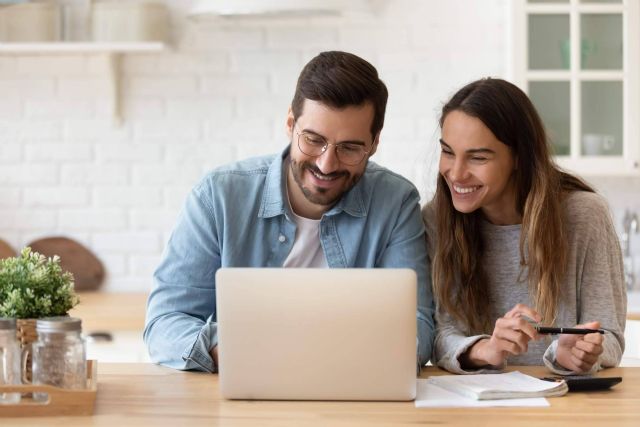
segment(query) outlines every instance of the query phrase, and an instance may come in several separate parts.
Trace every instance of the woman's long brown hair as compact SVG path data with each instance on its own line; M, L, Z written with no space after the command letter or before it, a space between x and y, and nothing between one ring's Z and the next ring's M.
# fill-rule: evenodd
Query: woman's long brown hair
M500 79L482 79L469 84L458 91L442 109L440 128L451 111L459 111L479 119L491 130L498 140L510 147L516 166L513 176L516 188L516 207L522 218L520 245L520 263L528 268L528 286L533 303L546 324L554 324L557 312L557 304L568 257L568 247L561 204L568 191L595 191L579 178L562 171L553 163L543 124L531 101L517 86ZM467 333L491 333L487 308L489 303L487 276L484 270L483 253L484 246L480 226L483 216L480 210L467 214L456 211L453 205L449 188L440 174L434 199L437 226L436 246L433 264L433 280L434 290L439 306L468 328Z

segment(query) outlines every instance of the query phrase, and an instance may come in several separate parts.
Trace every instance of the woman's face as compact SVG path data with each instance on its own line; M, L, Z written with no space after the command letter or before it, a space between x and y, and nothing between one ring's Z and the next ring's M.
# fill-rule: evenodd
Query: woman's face
M446 117L442 126L441 151L439 171L446 181L450 191L455 209L463 213L470 213L480 208L489 221L499 225L516 224L522 222L515 205L515 185L513 175L515 168L515 159L509 147L497 139L490 129L486 127L482 121L459 111L452 111Z

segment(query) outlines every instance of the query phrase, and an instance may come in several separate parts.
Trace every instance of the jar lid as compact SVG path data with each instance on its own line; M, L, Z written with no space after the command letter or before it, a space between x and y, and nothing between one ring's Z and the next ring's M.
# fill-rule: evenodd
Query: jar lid
M10 318L0 317L0 330L5 330L16 329L16 319L14 318Z
M52 317L37 319L36 326L37 331L48 332L56 332L77 331L81 331L81 319L77 318L70 317L64 316L58 316L56 317Z

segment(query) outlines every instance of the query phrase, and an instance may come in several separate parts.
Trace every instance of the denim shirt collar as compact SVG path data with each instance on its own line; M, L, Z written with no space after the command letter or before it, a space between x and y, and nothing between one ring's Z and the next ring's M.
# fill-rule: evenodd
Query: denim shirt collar
M259 217L264 218L268 218L284 214L288 212L288 204L286 201L285 188L283 181L284 177L282 168L284 163L284 159L289 155L290 145L285 148L281 154L275 157L267 172L262 200L259 212ZM361 180L365 178L366 170L358 183L351 189L328 211L323 215L330 216L344 212L354 217L365 217L367 213L365 201L365 197L372 197L364 193Z

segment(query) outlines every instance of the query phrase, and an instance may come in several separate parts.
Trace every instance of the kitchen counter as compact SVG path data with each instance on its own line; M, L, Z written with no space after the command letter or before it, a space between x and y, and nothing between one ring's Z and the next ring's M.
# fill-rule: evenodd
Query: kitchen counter
M70 315L83 319L83 329L88 332L108 330L143 331L148 293L119 293L85 292L79 294L80 304L70 311ZM640 320L640 290L627 293L628 301L627 319Z
M98 331L142 331L144 327L146 307L148 293L116 293L94 292L79 292L78 297L81 302L68 313L72 316L82 318L83 331L87 333Z
M105 342L88 340L87 347L88 357L103 362L148 362L149 358L142 340L142 331L144 327L147 293L118 293L87 292L79 294L80 304L70 311L71 315L81 318L83 322L83 329L85 336L97 332L106 332L111 335L112 341ZM640 291L628 293L628 309L627 318L636 322L627 322L627 329L626 333L627 345L624 363L631 363L635 366L640 365L640 310Z
M412 402L355 402L233 401L221 399L219 392L218 376L204 373L183 372L151 364L98 364L98 389L94 415L90 417L39 417L2 419L2 425L21 426L151 426L155 427L184 425L195 426L223 425L228 426L290 426L381 425L406 425L433 424L451 426L488 425L497 426L540 426L553 425L589 427L593 425L636 426L640 417L640 368L616 368L601 372L602 376L622 376L624 381L608 391L569 394L563 397L549 399L551 407L537 408L417 409ZM549 374L543 367L511 367L536 376L543 376ZM421 377L445 373L430 366L422 371Z

